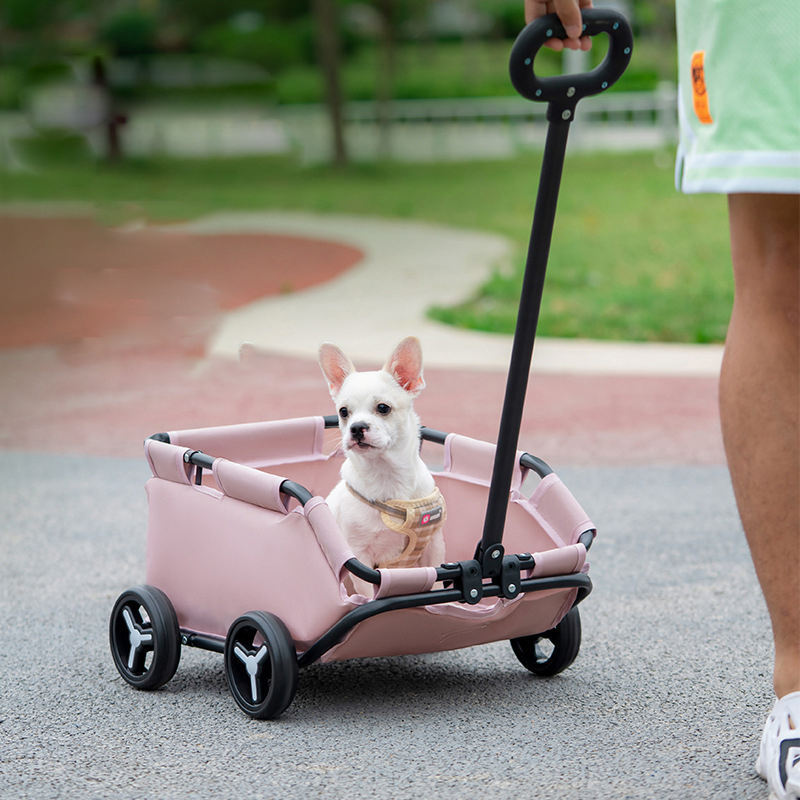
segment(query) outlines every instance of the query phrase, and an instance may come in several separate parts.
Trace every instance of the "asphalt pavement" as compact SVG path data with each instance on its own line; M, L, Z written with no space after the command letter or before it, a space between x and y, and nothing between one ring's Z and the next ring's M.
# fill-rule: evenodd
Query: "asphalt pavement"
M583 643L577 662L555 679L534 679L516 660L506 642L432 655L314 665L301 673L297 698L277 722L256 722L241 714L227 691L221 656L185 648L176 678L156 693L135 692L115 671L108 646L108 618L116 596L145 578L146 463L138 453L142 437L159 430L327 412L328 397L312 353L321 339L334 339L373 367L385 354L385 342L412 332L422 336L428 386L417 402L426 424L490 440L496 429L508 339L453 333L424 320L424 304L397 303L390 313L345 319L353 285L386 289L393 251L426 250L417 274L437 252L451 274L445 289L455 298L503 256L505 244L491 237L367 221L280 218L211 218L178 230L199 235L250 230L325 237L365 252L362 262L320 286L218 312L194 327L189 351L160 328L149 340L134 328L107 331L98 340L12 348L0 351L0 503L0 798L346 798L359 795L400 799L442 794L491 798L653 798L743 800L767 797L753 767L761 726L771 704L769 623L741 530L720 445L714 398L720 348L668 348L538 341L521 443L553 464L599 528L590 557L595 590L582 605ZM436 237L468 244L465 251L434 247ZM93 291L88 309L104 300L95 282L81 281ZM232 358L242 341L253 343L242 362ZM80 293L63 290L81 317ZM291 312L306 306L323 310L299 318ZM392 292L415 280L404 271ZM314 589L298 576L298 592Z
M397 799L447 795L492 798L653 798L743 800L767 796L752 767L759 730L770 703L768 622L736 516L727 474L723 467L574 467L560 473L598 525L599 535L591 556L594 591L582 604L583 646L575 664L555 679L535 678L519 665L506 642L439 654L315 665L302 672L296 700L278 721L257 722L244 716L227 692L221 656L186 648L174 680L155 693L138 692L122 681L113 665L107 643L107 618L117 594L143 580L146 503L142 486L148 472L143 460L6 452L0 465L3 558L0 564L0 672L3 676L0 709L0 795L4 798L343 798L362 796ZM297 591L314 591L299 575Z

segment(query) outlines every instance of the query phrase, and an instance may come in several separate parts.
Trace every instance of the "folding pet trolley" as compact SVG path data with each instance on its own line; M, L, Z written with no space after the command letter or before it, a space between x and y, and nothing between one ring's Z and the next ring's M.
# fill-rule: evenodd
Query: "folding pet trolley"
M534 56L547 39L566 36L556 16L542 18L525 27L512 48L510 70L513 84L526 99L547 101L548 131L497 445L423 427L421 434L425 451L433 450L440 465L431 469L447 504L446 562L438 567L374 569L356 560L324 499L337 480L341 456L328 454L326 429L338 426L333 415L156 434L144 443L149 466L146 583L121 593L110 617L110 645L116 668L127 682L138 689L157 689L175 674L183 645L224 653L225 673L235 701L252 718L275 718L289 706L296 691L299 669L315 662L440 651L507 639L520 662L535 675L555 675L570 665L579 653L581 631L577 605L592 589L585 557L595 535L595 526L560 479L542 460L517 450L518 439L568 133L579 99L603 91L619 78L631 57L632 37L626 19L609 9L588 10L583 13L585 35L609 34L609 53L593 72L540 79L533 70ZM371 600L349 590L349 573L376 586ZM522 482L529 474L540 480L528 497Z

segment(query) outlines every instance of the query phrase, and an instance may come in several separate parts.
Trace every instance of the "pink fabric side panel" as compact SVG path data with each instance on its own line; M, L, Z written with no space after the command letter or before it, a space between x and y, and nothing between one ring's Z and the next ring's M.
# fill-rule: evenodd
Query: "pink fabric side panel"
M288 506L288 497L281 494L280 487L285 479L274 475L223 459L216 459L213 463L213 473L217 484L223 493L231 497L274 511L286 513Z
M429 591L432 587L436 580L436 569L432 567L418 567L412 568L378 569L381 576L381 583L373 599L403 594L409 594Z
M586 549L581 543L569 546L532 554L536 563L531 573L533 577L541 577L557 575L573 574L582 571L586 558Z
M344 562L355 557L340 529L329 507L322 497L314 497L304 505L303 512L316 536L318 543L337 579L341 579Z
M449 434L446 439L444 447L444 471L464 480L489 486L492 476L496 445L457 434ZM518 451L516 464L512 478L511 490L518 490L521 484L523 476L522 471L519 467L519 462L522 452Z
M306 518L300 513L278 513L200 487L152 478L146 483L149 502L146 582L163 590L173 603L181 626L190 630L223 636L234 619L248 610L264 610L275 614L285 622L300 651L308 647L355 605L342 598L340 581L332 571Z
M309 460L314 457L322 458L324 439L324 418L319 416L253 423L249 423L170 432L170 442L201 451L213 457L222 457L241 464L258 467L279 463Z
M539 512L561 535L567 543L574 543L583 531L596 529L594 524L581 506L556 474L551 473L540 482L529 501Z
M152 472L155 477L180 483L189 484L192 465L185 463L184 456L186 449L181 447L151 439L147 439L144 444L146 457Z

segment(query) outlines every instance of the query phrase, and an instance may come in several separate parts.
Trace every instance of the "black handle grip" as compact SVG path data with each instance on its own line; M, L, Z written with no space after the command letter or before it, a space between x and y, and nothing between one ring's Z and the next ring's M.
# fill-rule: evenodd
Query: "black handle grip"
M597 68L587 73L541 78L536 75L533 62L537 53L547 40L554 38L566 38L566 33L557 15L551 14L534 20L521 31L512 48L510 59L510 77L515 89L523 96L531 100L552 102L571 109L579 99L602 92L618 80L630 61L633 44L632 32L626 19L622 14L607 8L590 8L582 10L583 24L583 35L592 36L605 32L609 37L609 48L605 59Z

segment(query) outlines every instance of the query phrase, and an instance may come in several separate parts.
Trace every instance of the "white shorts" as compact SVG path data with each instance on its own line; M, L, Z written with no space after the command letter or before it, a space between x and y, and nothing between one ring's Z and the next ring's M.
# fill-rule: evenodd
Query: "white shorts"
M676 186L684 192L749 193L800 193L800 0L773 0L769 3L754 3L741 0L677 0L680 140L676 165Z

